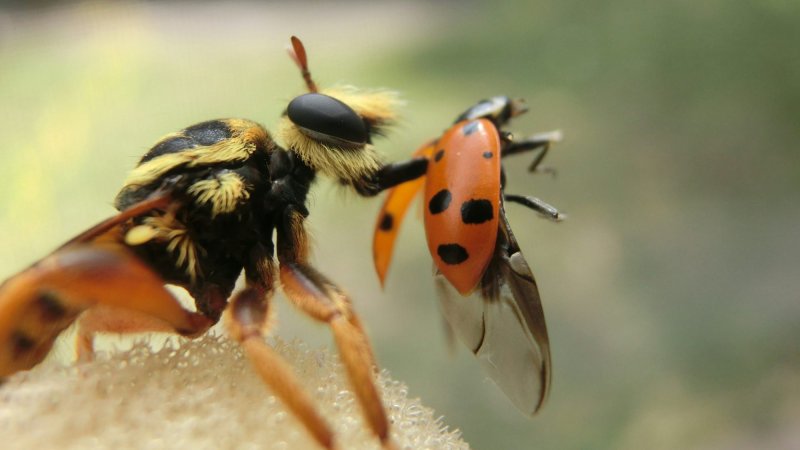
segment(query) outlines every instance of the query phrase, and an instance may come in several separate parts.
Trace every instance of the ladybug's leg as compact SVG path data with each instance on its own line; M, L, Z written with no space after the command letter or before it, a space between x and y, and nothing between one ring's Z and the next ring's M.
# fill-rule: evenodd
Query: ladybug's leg
M551 168L540 168L539 166L547 154L552 144L561 141L562 137L562 133L557 130L549 132L535 134L521 141L515 142L511 142L503 149L502 154L503 157L524 152L541 149L529 167L529 172L543 172L555 174L555 169Z
M270 251L259 246L253 253L250 263L245 268L246 288L235 295L226 314L226 325L232 337L239 342L256 371L272 391L303 424L317 441L325 448L333 448L333 434L329 427L316 410L311 398L297 379L290 365L284 360L264 341L270 324L270 301L274 292L274 276L275 270Z
M0 377L35 366L46 356L56 338L83 311L98 306L135 312L153 322L160 321L163 328L189 336L195 336L206 330L212 323L204 316L184 309L164 287L162 279L122 247L91 244L66 247L52 254L4 283L0 288Z
M527 207L539 213L546 218L557 222L563 220L565 216L552 206L538 198L530 196L524 196L504 193L504 200L517 203Z
M389 426L387 417L376 386L374 357L364 330L352 307L351 301L340 288L307 263L307 236L303 226L304 216L289 206L286 211L283 222L278 228L278 256L280 264L280 276L284 292L300 308L315 319L328 324L331 328L344 365L356 396L361 405L370 428L386 448L394 447L389 438Z

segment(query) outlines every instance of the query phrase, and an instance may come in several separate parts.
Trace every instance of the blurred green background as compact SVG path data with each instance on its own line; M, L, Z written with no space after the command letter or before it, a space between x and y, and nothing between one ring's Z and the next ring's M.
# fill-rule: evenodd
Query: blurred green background
M555 377L549 405L533 420L523 417L485 377L466 350L449 357L433 289L421 222L412 215L406 222L385 291L381 291L371 265L371 231L380 200L362 200L325 182L313 190L311 225L316 243L316 265L350 291L370 332L380 362L478 449L800 448L800 203L800 51L800 2L789 0L744 1L592 2L536 0L486 4L482 2L279 3L71 3L66 6L6 4L0 10L0 279L9 276L113 211L111 202L126 173L157 138L195 122L218 117L247 117L273 127L286 102L305 88L283 49L292 33L304 38L317 83L392 87L406 98L402 124L378 146L392 161L404 158L423 141L440 133L460 111L482 98L499 93L526 98L532 109L511 126L520 134L562 128L566 137L547 160L559 170L556 178L526 174L527 156L509 161L509 192L538 195L570 215L567 222L551 225L523 208L510 206L509 218L540 285L553 343ZM303 318L280 300L278 334L330 345L328 331Z

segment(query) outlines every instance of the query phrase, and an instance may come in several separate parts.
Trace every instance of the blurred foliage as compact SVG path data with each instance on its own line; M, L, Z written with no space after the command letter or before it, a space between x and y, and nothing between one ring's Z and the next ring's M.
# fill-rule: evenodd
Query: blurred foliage
M798 153L800 105L800 3L787 0L749 1L587 2L538 0L503 2L300 4L131 3L113 7L90 3L71 8L0 12L0 132L4 147L0 156L0 226L0 274L13 273L113 210L108 205L125 173L157 137L200 120L225 116L250 117L273 126L286 101L303 86L281 49L290 33L304 37L317 81L397 88L408 101L400 127L380 146L394 161L405 157L424 140L441 132L458 113L480 98L497 94L526 97L532 111L512 125L519 134L561 128L567 137L546 161L559 170L557 178L527 175L525 156L509 161L509 192L534 194L566 211L570 220L555 227L522 209L509 210L511 222L541 287L554 347L555 377L550 405L532 421L521 416L483 376L466 351L448 359L440 326L420 222L412 214L405 225L386 289L382 294L372 273L368 235L378 206L322 183L313 193L311 223L316 239L318 266L348 289L370 329L381 363L463 432L468 442L478 449L579 448L764 448L800 446L800 306L798 288L800 157ZM294 315L281 301L279 334L327 342L328 336Z

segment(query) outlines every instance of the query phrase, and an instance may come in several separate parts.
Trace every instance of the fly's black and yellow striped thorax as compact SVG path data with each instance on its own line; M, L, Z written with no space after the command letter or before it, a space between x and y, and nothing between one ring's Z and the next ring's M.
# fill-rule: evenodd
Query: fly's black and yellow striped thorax
M124 240L132 250L155 267L166 280L190 288L195 284L214 283L226 291L232 287L251 248L262 242L270 242L273 225L266 203L271 184L270 159L272 154L283 151L277 147L263 126L251 121L242 119L223 119L203 122L164 137L143 156L126 181L116 199L115 206L122 210L147 198L160 190L168 190L173 201L170 207L139 217L126 226Z
M253 158L266 160L268 154L275 149L275 145L265 128L255 122L243 119L222 119L203 122L164 137L143 156L137 166L129 175L116 199L115 206L119 209L123 209L145 198L175 174L185 174L241 165ZM209 188L208 184L195 187L196 193L213 204L218 211L231 208L230 200L244 196L244 180L231 174L218 180L224 188L219 198L208 197Z

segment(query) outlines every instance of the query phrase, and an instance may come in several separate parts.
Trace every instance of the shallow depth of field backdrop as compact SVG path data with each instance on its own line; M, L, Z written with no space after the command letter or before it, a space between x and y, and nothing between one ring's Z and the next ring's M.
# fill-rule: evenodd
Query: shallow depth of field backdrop
M380 199L362 200L326 182L313 189L310 224L316 240L316 265L349 291L370 332L380 362L479 449L797 448L800 444L800 201L800 55L800 4L787 0L663 2L614 1L601 6L579 1L445 2L433 6L419 2L230 4L162 2L20 6L21 2L0 7L0 278L6 278L113 211L111 202L127 171L158 137L193 123L219 117L247 117L273 128L287 100L305 89L296 69L283 52L291 33L304 39L317 83L393 87L407 100L401 125L377 145L392 161L404 158L424 140L438 134L465 108L484 96L503 94L527 98L532 111L511 125L519 134L562 128L566 137L546 161L559 170L557 178L527 175L528 155L508 160L509 192L536 194L569 214L569 221L554 226L519 206L509 206L511 223L540 285L553 344L554 384L549 404L535 420L525 419L484 376L466 350L449 357L430 275L430 262L418 213L407 218L386 288L382 292L371 265L371 233ZM299 315L279 297L279 334L329 346L329 333Z

